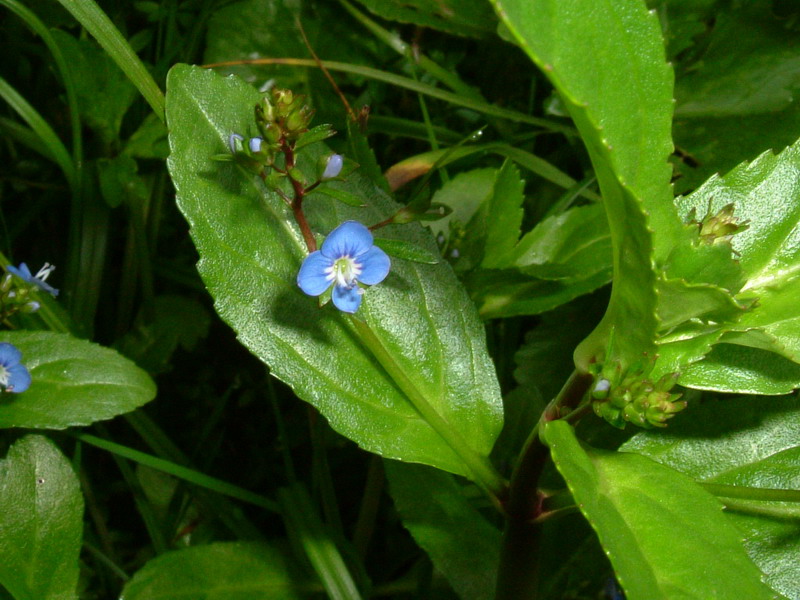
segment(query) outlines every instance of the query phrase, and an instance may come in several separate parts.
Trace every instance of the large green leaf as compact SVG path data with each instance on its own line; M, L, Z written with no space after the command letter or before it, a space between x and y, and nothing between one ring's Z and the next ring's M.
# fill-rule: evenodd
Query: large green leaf
M304 597L290 577L282 553L264 544L233 542L220 542L169 552L152 560L136 573L126 585L121 596L121 600L153 600L158 599L185 600L287 600Z
M606 1L584 0L493 0L496 10L517 41L557 88L588 149L602 192L614 248L614 283L608 311L598 328L577 350L576 359L583 368L605 348L609 330L625 331L614 348L620 358L627 363L652 350L656 332L654 255L661 261L684 234L672 204L668 158L671 151L672 73L664 58L664 49L657 20L639 0ZM649 227L658 233L654 241Z
M747 229L733 236L731 242L738 256L745 281L740 296L757 299L757 304L739 320L736 329L743 332L756 327L775 339L773 349L792 360L800 362L800 305L796 302L800 288L797 275L800 271L800 237L796 234L800 220L800 142L777 155L767 152L750 163L744 163L723 177L714 177L693 194L679 200L680 211L687 213L693 209L699 215L714 214L732 202L735 206L735 219L749 222Z
M212 162L211 156L225 149L230 132L246 131L259 93L243 81L180 65L170 71L167 107L172 152L168 166L178 191L178 204L191 225L191 233L201 257L199 269L221 316L234 328L243 344L270 366L274 374L291 385L299 397L315 405L338 431L368 450L393 458L424 463L471 477L490 468L485 460L502 425L502 406L494 369L485 347L484 332L475 310L447 264L428 265L395 260L388 280L366 292L359 314L368 328L354 331L353 321L328 306L321 310L296 287L296 274L306 252L301 234L284 202L264 188L260 180L227 163ZM396 210L398 206L356 173L341 188L363 198L367 208L354 208L321 196L307 201L309 218L317 231L327 233L343 220L355 218L368 223L381 221ZM380 236L412 242L434 253L437 249L430 233L416 225L386 227ZM311 173L317 152L311 146L301 168ZM371 336L368 350L361 335Z
M32 377L31 387L22 394L6 394L0 401L0 427L17 427L55 429L86 425L132 411L153 399L156 392L155 384L149 376L132 362L111 349L65 334L46 332L0 331L0 341L13 343L22 353L24 363Z
M746 555L740 533L724 516L719 501L686 476L638 454L602 451L582 446L569 425L562 421L552 421L543 428L543 435L559 471L566 480L578 506L595 529L615 569L619 581L630 600L735 598L764 599L779 597L760 581L761 573Z
M800 406L796 397L774 398L739 397L735 399L709 400L692 407L691 412L676 418L667 430L656 432L639 432L620 448L625 451L640 453L702 481L745 487L800 490ZM796 520L784 520L758 515L727 512L728 519L745 532L747 550L753 560L767 575L766 581L775 589L794 599L800 598L800 564L797 560L800 544L799 526Z
M29 435L14 444L0 466L0 583L18 600L72 600L78 597L76 591L79 572L79 557L83 527L83 501L77 478L69 462L51 442L42 436Z
M489 522L469 501L465 494L464 486L458 484L453 476L423 466L402 464L395 461L384 461L392 497L405 526L420 546L427 552L436 568L445 576L462 599L469 600L490 600L494 597L496 573L499 561L501 531Z

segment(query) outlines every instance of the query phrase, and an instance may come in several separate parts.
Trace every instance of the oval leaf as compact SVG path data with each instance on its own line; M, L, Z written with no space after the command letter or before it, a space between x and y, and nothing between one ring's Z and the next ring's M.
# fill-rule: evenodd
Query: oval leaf
M111 349L61 333L43 332L6 331L0 333L0 342L10 342L23 353L23 363L31 373L32 384L26 392L19 394L5 394L0 401L0 427L18 427L48 429L63 429L73 426L83 426L135 410L155 398L156 388L151 378L131 361Z
M601 451L582 446L575 436L573 428L564 421L552 421L544 427L543 436L551 451L556 466L565 479L580 509L595 529L614 567L619 580L630 600L672 600L679 598L702 600L713 598L741 597L755 600L779 597L760 581L761 573L749 559L742 544L742 536L722 513L722 504L683 474L636 454Z
M502 425L502 404L494 369L485 347L485 334L474 307L447 264L428 265L396 260L386 281L366 291L359 315L381 355L381 364L353 328L352 322L329 305L319 310L315 299L305 296L296 285L297 272L306 253L302 237L284 201L266 190L258 177L248 175L231 164L210 161L210 156L224 149L231 131L246 131L252 117L252 106L261 98L257 91L239 79L220 77L209 71L180 65L173 68L168 79L167 107L172 153L168 165L178 192L178 205L191 225L191 233L201 257L199 271L215 300L216 310L235 330L243 344L271 367L273 373L293 387L298 396L316 406L337 430L366 449L393 458L430 465L475 478L475 470L489 470L487 457ZM315 230L326 234L345 219L356 219L368 224L383 220L397 210L397 205L356 173L340 187L363 198L369 207L358 209L320 198L308 203L309 218ZM436 252L431 234L417 225L385 227L380 234ZM312 174L321 144L305 149L300 169ZM409 399L424 403L422 413Z
M215 543L166 553L148 562L125 586L120 600L151 600L158 598L197 600L290 600L302 597L290 579L281 553L267 545L252 543Z
M83 525L83 501L78 481L69 462L52 442L41 436L29 435L14 444L0 465L0 556L0 583L18 600L77 600L76 588L79 572L79 558Z

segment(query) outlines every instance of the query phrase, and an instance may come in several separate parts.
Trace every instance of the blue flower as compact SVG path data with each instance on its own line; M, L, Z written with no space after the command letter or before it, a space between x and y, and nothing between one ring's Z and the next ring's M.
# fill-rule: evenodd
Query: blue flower
M391 265L388 255L381 249L373 245L373 236L367 227L357 221L346 221L331 232L322 245L321 249L312 253L304 260L297 277L297 283L303 292L311 296L320 296L333 285L332 299L335 306L343 312L355 313L359 308L363 291L357 284L375 285L383 281L389 272Z
M29 387L31 383L31 377L25 366L21 364L22 354L16 347L11 344L3 341L0 345L0 391L19 393L26 391Z
M6 270L10 273L22 279L26 282L34 285L40 289L49 293L54 296L58 295L59 291L45 282L52 271L55 270L55 266L51 265L47 263L39 270L34 277L25 262L23 262L17 267L7 265Z

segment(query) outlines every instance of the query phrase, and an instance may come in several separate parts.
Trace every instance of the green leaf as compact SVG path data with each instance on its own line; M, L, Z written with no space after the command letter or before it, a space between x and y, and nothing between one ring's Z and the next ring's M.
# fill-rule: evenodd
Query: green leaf
M550 281L526 275L516 270L506 269L504 270L480 270L466 275L465 284L469 290L471 298L478 308L480 316L485 319L538 314L549 311L578 297L589 293L608 283L608 273L600 272L589 278L574 282Z
M614 248L614 284L607 314L599 326L576 351L577 364L583 369L605 349L609 333L613 328L626 333L615 346L616 358L629 363L653 348L656 332L654 255L660 262L683 233L672 203L668 157L671 153L672 73L666 61L657 18L638 0L624 0L599 4L588 0L493 0L497 12L522 48L554 84L586 144L602 191ZM654 240L650 228L659 234Z
M759 1L715 6L710 28L702 51L688 54L691 63L677 66L675 135L678 144L692 159L677 164L683 176L676 184L682 189L691 189L715 173L725 172L770 147L777 151L796 141L800 112L797 107L800 79L797 67L800 63L800 44L795 31L787 19L777 17L771 3Z
M716 346L702 361L694 363L681 373L680 382L683 386L720 392L774 395L780 395L788 393L800 386L800 365L772 352L752 347L723 343Z
M507 160L497 172L490 201L487 218L486 243L481 268L502 268L510 266L512 254L521 234L521 226L523 217L524 187L525 182L520 178L519 172L511 161Z
M708 46L696 68L691 69L677 81L675 92L677 105L675 111L676 119L707 117L740 116L781 111L797 100L800 92L800 43L795 32L774 16L766 2L750 2L733 9L718 11Z
M83 521L83 501L77 478L69 462L52 442L41 436L28 435L14 444L0 465L0 551L4 559L0 562L0 583L18 600L76 600Z
M549 217L536 225L533 230L524 236L515 250L515 265L524 273L544 279L560 280L571 282L592 278L602 273L606 283L610 281L613 269L611 239L603 206L599 204L571 208L560 214Z
M632 600L691 598L705 600L709 598L740 597L756 600L778 597L760 581L761 573L749 559L742 544L742 536L722 513L722 505L712 496L684 475L637 454L603 451L581 446L571 426L562 421L551 421L543 428L543 436L551 451L556 467L566 480L578 506L595 529L628 598Z
M132 362L111 349L64 334L48 332L0 331L0 341L12 343L22 352L24 364L32 376L32 386L22 394L7 394L0 402L0 428L13 427L56 429L86 425L132 411L153 399L156 392L155 385L148 375Z
M458 484L453 476L422 466L405 464L394 461L384 461L392 498L404 524L419 545L427 552L436 568L444 575L461 598L476 600L490 600L494 597L496 573L499 561L501 531L486 520L482 514L469 502L463 486Z
M197 301L187 297L175 295L163 295L155 298L151 306L139 312L135 320L132 329L115 344L116 349L152 374L169 371L171 357L179 346L190 351L199 340L207 335L211 320L208 311Z
M424 248L411 243L400 240L394 240L375 237L374 244L382 249L391 256L424 264L436 264L442 260L440 256Z
M97 132L106 144L114 143L118 139L123 117L137 96L136 89L107 53L91 40L78 40L61 30L53 30L53 34L70 66L71 72L76 81L80 111L86 124Z
M721 400L706 399L675 419L667 430L656 432L639 432L620 448L625 451L639 453L702 481L747 487L800 490L800 410L796 397L774 398L741 397ZM767 575L766 580L773 588L791 598L800 598L800 564L796 559L800 546L796 521L784 521L762 516L726 512L727 518L744 532L746 549L754 561Z
M97 163L99 180L101 193L106 203L113 208L124 203L129 206L141 206L148 198L150 191L146 183L138 174L138 165L135 159L128 155L122 154L110 159L99 159Z
M166 553L150 561L132 577L123 590L120 600L152 600L156 598L169 598L173 600L289 600L304 597L290 577L282 553L264 544L236 542L218 542L212 544L187 548Z
M483 206L492 196L494 184L497 172L495 169L481 168L460 173L443 185L432 197L432 203L444 205L452 210L447 216L430 223L430 229L437 235L441 234L449 239L451 235L451 229L456 228L464 229Z
M278 496L287 531L290 537L304 554L319 578L329 598L336 600L358 600L362 597L351 574L330 533L323 523L319 514L307 491L301 484L294 484L288 487L279 489Z
M800 285L796 276L800 262L800 240L796 234L800 218L800 142L777 155L767 152L750 163L744 163L723 177L714 177L693 194L679 200L679 209L687 215L693 208L698 215L715 214L723 207L732 203L736 206L734 216L738 222L749 221L748 228L732 236L731 243L739 258L744 283L740 297L757 300L757 304L741 317L734 328L737 332L758 328L776 341L771 349L794 361L800 363L800 306L797 302Z
M458 35L474 37L483 37L495 31L497 22L486 3L479 0L449 0L443 1L429 0L358 0L367 8L375 14L385 19L439 30Z
M167 158L169 151L167 136L167 131L164 123L151 113L144 120L138 128L125 143L123 150L123 154L133 157L138 158L158 159L163 160Z
M486 459L502 425L502 406L494 369L487 353L482 326L469 299L447 263L429 265L395 260L387 281L366 291L359 315L366 329L353 330L361 321L347 319L330 306L318 310L317 301L304 295L296 285L297 272L306 254L303 239L284 201L265 189L258 178L246 175L233 165L209 160L224 148L230 131L245 130L260 95L243 81L196 68L176 66L169 76L168 108L172 153L168 165L178 192L178 205L191 225L191 234L201 257L199 270L221 316L234 328L243 344L270 366L272 373L290 385L299 397L316 406L336 430L368 450L388 457L427 464L470 477L489 468ZM367 223L380 222L399 207L356 172L342 188L362 197L369 207L358 209L319 199L308 203L308 217L317 232L327 233L344 220L357 219ZM410 242L432 252L438 251L429 233L417 225L390 226L381 230L384 237ZM314 146L304 151L300 168L312 173L317 157ZM414 402L422 402L427 415L424 419Z
M365 206L363 199L356 195L327 183L326 184L315 189L312 193L320 193L335 199L347 205L357 207Z

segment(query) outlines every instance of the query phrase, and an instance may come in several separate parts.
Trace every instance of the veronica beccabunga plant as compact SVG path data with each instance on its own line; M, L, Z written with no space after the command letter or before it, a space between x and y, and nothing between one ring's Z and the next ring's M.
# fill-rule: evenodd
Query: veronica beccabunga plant
M800 598L800 442L800 276L800 78L800 8L792 3L648 0L269 1L118 3L109 17L92 0L58 0L71 15L41 14L39 4L7 0L0 30L9 60L0 84L3 175L0 182L0 527L0 597L16 600L192 598L204 592L223 598L459 598L463 600L674 600ZM26 266L56 256L59 271L47 264L37 273Z

